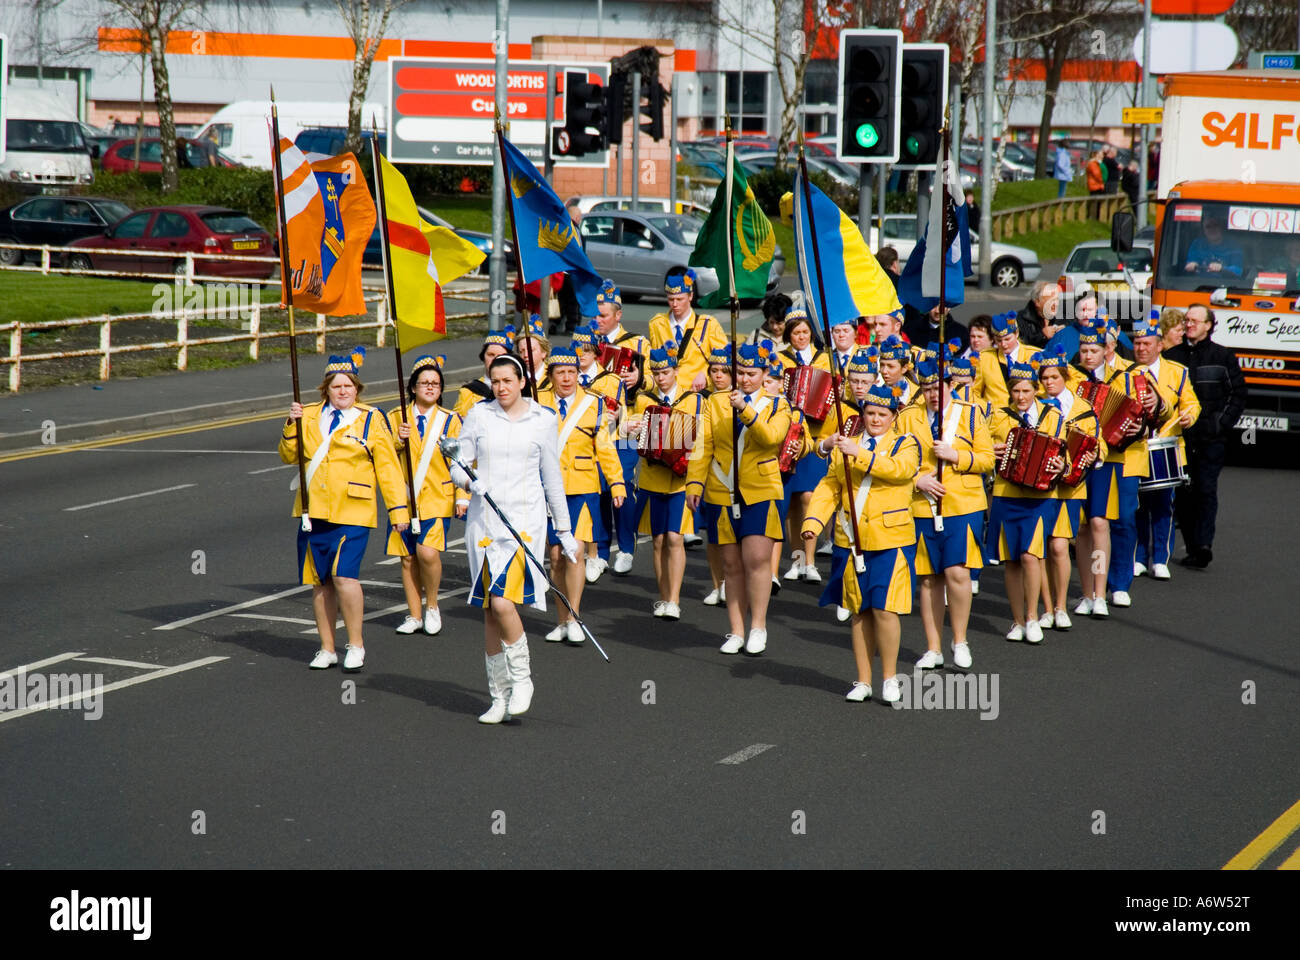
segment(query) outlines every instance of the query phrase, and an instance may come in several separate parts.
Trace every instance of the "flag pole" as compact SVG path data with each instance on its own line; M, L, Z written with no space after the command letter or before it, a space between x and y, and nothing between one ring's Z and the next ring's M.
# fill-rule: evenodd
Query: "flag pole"
M946 342L945 334L948 309L946 303L946 283L947 261L949 254L949 240L947 234L947 214L949 163L951 159L949 140L950 133L947 109L940 132L940 147L942 154L940 162L941 206L940 240L939 317L939 338L940 348L938 352L939 400L937 421L941 437L944 429L944 409L947 390L944 381ZM942 530L942 495L935 498L936 513L935 530ZM943 479L943 461L936 456L936 481L941 484Z
M730 316L730 343L733 392L739 389L737 329L739 307L735 286L734 253L732 232L734 169L734 133L728 113L725 120L726 152L725 209L725 233L728 269ZM740 519L739 495L740 471L739 442L741 427L738 411L733 405L732 410L732 483L730 508L733 519Z
M371 142L372 170L375 181L381 242L380 246L388 300L389 314L394 326L394 347L402 422L411 428L411 419L408 415L407 393L400 342L400 328L397 323L397 311L386 210L386 206L376 121L372 114L372 138ZM418 493L414 486L412 467L411 444L408 431L404 457L411 533L417 537L422 533L418 511Z
M288 307L289 343L294 404L301 404L293 299L293 289L290 277L287 227L283 191L283 179L279 144L278 115L273 88L271 86L271 148L280 251L282 299ZM295 418L297 460L301 509L301 527L304 532L311 532L311 527L303 445L302 416Z
M808 239L812 249L818 292L817 306L828 350L833 350L829 321L825 311L826 297L810 191L802 128L799 133L799 169L810 235ZM848 458L841 456L845 475L844 480L853 535L854 567L859 572L865 568L862 543L857 521L855 495ZM843 435L844 423L841 401L843 386L837 364L832 356L831 369L837 426L837 434ZM798 205L796 201L794 213L796 224L798 220Z
M535 372L531 347L531 325L526 306L526 286L522 266L522 258L513 206L513 189L510 182L509 170L503 145L504 133L501 117L499 111L494 110L496 138L505 179L507 207L511 226L511 233L515 254L517 275L525 305L523 313L524 356L529 382L529 395L535 402L538 398Z

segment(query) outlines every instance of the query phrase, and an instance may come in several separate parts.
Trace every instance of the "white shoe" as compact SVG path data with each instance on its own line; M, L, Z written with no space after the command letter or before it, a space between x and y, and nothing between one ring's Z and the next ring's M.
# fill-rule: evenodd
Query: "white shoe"
M585 642L585 635L579 623L575 620L570 620L567 624L567 639L570 643L579 644Z
M828 539L818 547L815 553L816 556L829 556L833 555L833 543Z
M667 619L676 621L680 619L680 608L679 604L672 602L665 602L663 612L660 616Z
M491 656L485 655L485 660L491 704L488 710L477 718L480 723L497 724L509 718L507 703L510 694L508 669L504 652Z
M343 669L347 671L355 671L360 669L364 665L365 651L363 647L359 647L348 644L343 663Z
M944 666L944 659L942 654L928 649L916 663L916 668L924 670L934 669Z
M953 660L956 667L963 669L969 669L973 662L968 643L953 643Z
M1075 608L1074 612L1076 615L1087 616L1092 614L1094 603L1093 598L1089 597L1084 597Z
M1072 622L1065 610L1057 610L1055 614L1055 619L1054 626L1056 630L1061 631L1069 630L1072 626Z
M725 580L720 584L718 592L719 596L719 600L721 603L725 603L726 597Z
M714 606L718 605L720 601L720 592L718 588L714 588L702 601L705 605Z
M996 557L991 557L986 560L988 565L993 566L999 566L1002 562Z
M979 589L980 585L978 580L971 580L971 591L973 597L979 595Z
M664 616L668 604L664 601L660 600L654 603L652 610L652 615L660 618Z
M697 534L684 535L684 546L688 548L698 547L700 545L704 542L702 537Z
M1026 628L1016 622L1005 636L1008 641L1020 641L1026 638Z
M837 620L841 622L847 622L851 617L851 611L847 608L841 606L837 606L836 613Z
M552 642L559 642L565 639L567 631L567 624L560 624L546 634L544 640Z
M441 631L442 625L440 610L436 607L426 609L424 617L423 626L424 632L428 635L436 635Z
M615 559L613 566L613 571L615 575L626 575L632 570L634 557L632 553L620 552Z
M792 563L788 571L784 574L784 579L790 581L796 581L800 579L804 568L799 559L795 559Z
M508 713L514 716L522 715L529 709L534 691L530 668L530 656L526 636L522 636L516 643L509 645L503 644L503 651L511 685L507 706Z
M891 703L897 702L901 700L900 682L898 677L894 676L883 680L881 699L886 702Z
M1024 631L1024 638L1026 642L1033 644L1041 643L1043 639L1043 628L1037 620L1029 620Z
M1101 598L1095 598L1092 605L1091 616L1095 618L1107 618L1109 613L1106 601Z
M752 628L745 646L745 653L752 655L757 655L763 653L766 647L767 633L766 629Z
M1134 562L1134 578L1139 577L1147 572L1147 566L1139 562Z
M336 653L332 651L326 651L322 649L318 651L314 658L309 665L311 669L325 669L337 665L338 661L338 657Z
M782 587L781 579L773 575L772 580L771 595L774 596L778 594Z
M859 681L855 681L849 692L845 695L845 700L851 702L864 702L872 697L872 689L870 685Z
M585 578L588 583L594 583L598 581L608 565L606 561L598 557L588 557L585 562Z
M1054 625L1054 614L1051 612L1045 612L1037 621L1037 625L1042 629L1051 629Z
M724 654L738 654L745 645L745 641L743 637L733 634L727 634L724 643L720 648L720 652Z
M1167 580L1171 579L1171 573L1169 567L1165 564L1154 564L1151 569L1151 574L1154 579L1159 580Z
M1132 601L1130 595L1127 591L1114 591L1112 595L1111 602L1117 607L1125 608L1132 606Z
M818 583L822 582L822 578L815 565L805 565L802 569L803 577L804 581Z
M395 633L407 635L412 634L421 628L423 622L419 619L408 615L404 620L402 624L395 628Z

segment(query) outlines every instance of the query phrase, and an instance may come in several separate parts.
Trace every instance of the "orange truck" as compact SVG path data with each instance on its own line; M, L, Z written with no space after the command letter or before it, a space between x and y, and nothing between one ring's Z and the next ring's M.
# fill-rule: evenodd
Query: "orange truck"
M1156 252L1151 301L1157 307L1211 304L1217 320L1213 340L1234 350L1249 386L1248 408L1236 426L1268 431L1300 432L1300 70L1229 70L1164 76L1164 112L1156 210Z

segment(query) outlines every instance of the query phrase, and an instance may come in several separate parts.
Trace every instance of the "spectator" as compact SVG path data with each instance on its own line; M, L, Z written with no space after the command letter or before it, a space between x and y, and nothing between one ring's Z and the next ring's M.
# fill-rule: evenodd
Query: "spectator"
M1210 215L1203 221L1202 236L1193 240L1188 250L1185 272L1190 273L1204 272L1210 274L1224 273L1240 279L1243 272L1243 254L1240 247L1228 241L1225 234L1225 222L1220 216Z
M1038 281L1032 289L1030 299L1017 315L1017 325L1019 329L1021 342L1041 348L1045 345L1048 339L1057 329L1053 324L1058 319L1061 289L1054 281ZM1051 333L1047 332L1051 325Z
M1095 151L1091 156L1085 168L1085 175L1087 188L1090 195L1097 195L1105 192L1105 169L1102 162L1102 151Z
M1060 140L1057 145L1053 170L1053 176L1058 182L1058 198L1064 197L1069 183L1073 178L1072 160L1064 140Z
M891 246L884 246L877 252L876 257L880 265L894 286L896 293L898 286L898 278L901 273L901 265L897 251Z
M979 204L975 199L972 191L966 191L964 199L968 210L968 222L971 229L978 230L980 223L981 213Z
M765 339L770 339L778 352L786 349L787 343L784 337L786 325L786 315L792 304L791 298L783 293L777 292L768 296L762 301L761 310L764 317L763 323L748 337L747 342L756 344Z
M1184 431L1190 484L1177 492L1174 510L1188 550L1182 564L1193 569L1204 569L1211 561L1217 511L1217 481L1225 460L1227 439L1245 407L1248 389L1234 352L1210 340L1215 324L1215 314L1207 304L1196 304L1186 309L1184 342L1168 351L1166 357L1185 366L1201 408L1200 418Z
M1044 353L1053 353L1059 347L1074 364L1078 361L1079 334L1084 326L1092 323L1099 314L1097 295L1088 285L1080 285L1076 293L1074 302L1068 315L1072 315L1073 322L1056 329L1043 348ZM1132 359L1132 344L1126 334L1119 332L1117 339L1119 355L1127 359Z
M1147 187L1148 191L1152 191L1156 189L1158 182L1158 178L1160 158L1160 142L1153 142L1148 149L1148 180Z
M1162 353L1166 352L1173 347L1180 345L1183 341L1185 332L1184 328L1185 312L1175 307L1166 307L1160 315L1159 324L1162 338L1161 349Z
M981 314L972 318L969 324L968 335L969 345L963 354L971 358L973 363L977 363L979 353L984 350L992 349L994 344L991 315Z
M1102 161L1105 171L1105 193L1114 194L1119 192L1122 172L1117 157L1117 149L1112 145L1107 145L1103 151Z
M1140 170L1137 160L1131 160L1121 175L1121 182L1123 191L1127 196L1134 207L1138 205L1140 192L1139 188Z
M944 333L941 339L939 331L939 319L940 309L937 305L926 314L915 313L903 324L903 332L910 344L923 349L933 342L946 342L956 338L961 340L963 351L969 341L966 325L957 320L950 311L944 323Z

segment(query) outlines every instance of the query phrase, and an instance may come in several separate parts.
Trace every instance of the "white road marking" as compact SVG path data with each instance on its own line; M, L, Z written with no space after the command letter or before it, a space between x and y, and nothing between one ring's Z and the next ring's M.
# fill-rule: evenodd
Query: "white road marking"
M234 613L229 615L238 618L243 618L267 621L284 622L307 625L314 624L314 620L302 618L260 614L238 613Z
M158 669L160 665L111 658L82 656L75 658L78 662L96 663L106 665L142 669L152 671Z
M15 667L0 674L0 680L7 679L21 672L28 672L41 667L83 656L83 652L71 652L58 655L28 664Z
M157 630L174 630L204 620L224 615L239 610L245 609L298 593L311 590L310 585L302 585L273 594L225 607L206 613L186 618L153 628Z
M125 496L87 504L64 508L64 512L72 512L125 501L193 487L197 484L189 483Z
M399 556L394 556L377 562L377 565L389 565L398 564L403 558Z
M272 467L265 468L248 472L248 475L256 475L281 470L294 468L297 464L283 464Z
M408 605L404 602L365 614L362 621L368 621L380 618L398 612L408 610ZM470 587L465 587L439 594L440 601L465 594L469 592ZM317 629L314 624L308 629L300 632L304 634L317 634ZM336 623L336 628L343 626L341 622Z
M774 747L774 744L755 743L745 748L718 761L717 764L725 764L734 765L742 763Z
M152 672L102 686L96 691L92 689L93 695L97 697L104 693L230 659L223 656L211 656L172 667L156 669ZM81 694L72 694L17 711L0 713L0 723L34 713L76 702L84 703L86 694L84 690Z
M126 453L130 454L145 453L182 453L205 454L249 454L279 456L276 450L229 450L207 449L173 448L133 448L93 448L84 452L111 453Z

